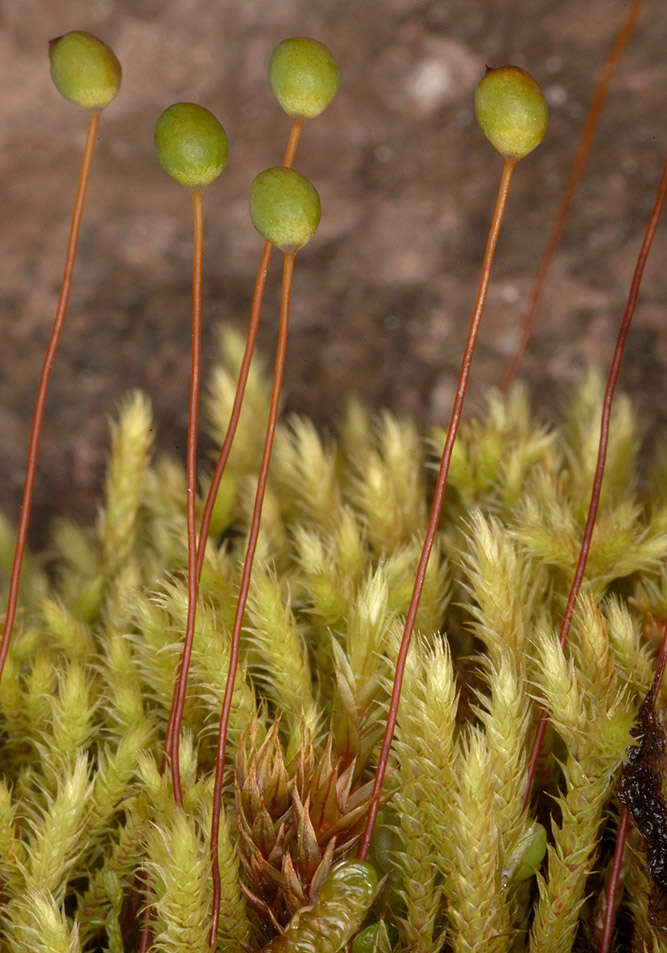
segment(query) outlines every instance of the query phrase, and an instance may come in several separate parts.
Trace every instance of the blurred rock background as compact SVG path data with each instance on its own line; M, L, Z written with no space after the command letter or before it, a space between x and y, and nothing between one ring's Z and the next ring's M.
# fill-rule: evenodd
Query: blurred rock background
M502 162L474 125L471 97L485 66L512 62L529 70L542 85L551 109L550 129L542 146L519 166L514 181L472 377L470 408L500 379L557 207L599 71L630 4L621 0L376 0L282 0L278 3L198 0L1 0L0 5L0 442L0 509L16 520L34 395L58 292L87 116L60 98L49 80L47 40L75 28L91 30L113 46L124 68L122 92L102 118L68 317L49 396L35 495L32 540L38 543L55 513L93 519L107 448L107 417L128 388L145 388L155 408L159 446L184 458L189 368L191 208L189 194L162 174L153 155L152 136L156 117L171 102L191 99L215 111L230 137L230 165L206 194L205 349L207 366L216 354L216 330L222 321L245 327L261 243L248 220L246 190L257 171L280 162L290 123L271 96L265 76L272 49L286 36L311 35L327 43L341 64L342 90L328 111L306 127L295 166L311 178L322 196L323 218L317 237L297 259L284 409L312 415L323 426L333 426L345 392L355 391L373 406L416 415L423 421L447 421ZM551 275L524 370L539 410L550 415L589 362L607 364L664 160L667 21L662 3L648 0L612 84L590 161ZM667 300L667 222L663 221L648 265L621 382L640 402L645 442L654 447L666 434ZM268 357L274 348L281 269L274 259L259 342Z

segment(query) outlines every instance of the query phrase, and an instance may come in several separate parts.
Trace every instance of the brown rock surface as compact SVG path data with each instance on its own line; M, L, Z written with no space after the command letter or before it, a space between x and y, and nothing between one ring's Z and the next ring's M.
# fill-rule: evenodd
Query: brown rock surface
M159 444L184 458L188 387L191 229L189 195L161 173L152 150L153 124L163 108L177 100L199 101L218 114L231 139L229 168L206 195L205 344L210 362L220 321L245 325L261 243L248 219L246 193L253 175L280 160L289 124L267 89L266 70L271 51L286 35L312 35L326 42L341 63L342 89L329 111L306 127L296 164L322 193L323 219L319 233L297 262L292 331L288 354L286 407L332 423L346 391L355 390L371 403L444 423L449 411L501 164L473 122L472 93L485 64L518 63L540 80L551 107L550 129L542 146L517 169L473 372L472 405L499 379L558 204L599 70L629 5L621 0L521 0L517 2L293 0L213 3L208 0L3 1L0 5L0 78L2 211L0 305L0 509L16 520L36 383L57 297L86 116L59 97L48 78L47 41L71 29L88 29L112 44L124 67L123 89L102 118L68 319L50 391L36 487L32 539L39 540L50 516L60 512L92 519L107 447L107 416L123 393L134 386L148 390L156 410ZM667 21L661 3L648 0L613 82L588 167L547 290L524 371L542 411L566 391L590 360L606 365L664 160ZM620 383L639 399L648 443L664 439L667 420L664 382L667 363L667 223L663 221L648 266ZM264 351L272 351L277 321L279 270L276 262L270 280L260 340Z

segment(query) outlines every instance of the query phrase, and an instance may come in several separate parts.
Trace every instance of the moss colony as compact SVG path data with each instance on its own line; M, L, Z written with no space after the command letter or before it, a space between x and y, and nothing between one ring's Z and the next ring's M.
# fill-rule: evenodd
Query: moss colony
M213 114L193 102L174 103L158 119L154 141L162 168L193 193L192 351L186 469L169 459L152 460L152 417L148 399L137 393L127 399L114 426L104 497L94 531L60 521L48 551L26 559L18 596L47 387L65 315L100 112L120 89L120 64L101 40L79 31L50 44L53 81L65 97L90 112L59 302L39 383L18 530L0 522L0 568L6 573L7 607L0 649L0 953L148 952L313 953L413 951L565 953L592 948L607 953L617 906L616 948L649 951L667 948L667 810L662 789L666 740L658 699L667 643L667 456L640 489L636 480L637 426L627 400L611 403L646 256L667 192L666 165L621 324L603 405L601 382L592 372L576 394L559 429L534 422L521 387L490 395L484 415L458 427L514 165L540 143L547 125L547 105L535 80L516 66L488 70L476 91L475 114L504 163L447 433L419 434L415 425L347 403L335 441L298 417L276 428L285 360L295 253L313 236L321 215L316 187L292 167L303 126L326 108L338 90L338 66L324 44L300 36L283 41L270 59L269 84L292 123L282 165L260 172L250 187L250 216L264 243L245 343L226 331L208 398L208 417L221 455L206 480L196 474L202 326L203 194L228 160L227 134ZM279 330L272 384L252 357L272 246L285 252Z
M516 386L505 401L493 393L482 416L463 424L452 461L449 488L407 663L395 742L369 866L352 861L365 820L397 651L424 529L433 467L444 433L421 437L413 423L347 404L337 440L321 438L307 419L295 418L279 426L246 617L230 723L219 850L222 901L217 950L336 950L358 930L354 950L559 951L590 948L599 933L618 810L615 790L638 710L653 680L660 619L667 617L667 461L659 462L648 496L639 498L635 479L636 425L628 401L618 400L598 522L566 658L556 638L579 547L596 456L601 385L593 374L576 395L560 428L550 429L532 420L524 392ZM216 506L205 556L181 749L182 808L176 804L161 756L187 614L185 472L171 459L151 460L151 410L143 395L129 397L114 425L103 505L94 531L61 521L48 552L27 558L17 625L0 688L3 740L0 791L0 876L3 896L1 949L11 951L138 950L145 897L152 904L151 949L183 952L207 949L211 906L209 841L217 724L227 674L231 628L263 435L269 386L262 372L252 369L241 422ZM642 950L663 946L641 839L634 831L625 857L619 932ZM226 430L243 343L228 331L208 396L208 416L218 442ZM552 712L531 807L522 812L530 746L541 704ZM8 575L14 546L14 530L2 523L0 553Z

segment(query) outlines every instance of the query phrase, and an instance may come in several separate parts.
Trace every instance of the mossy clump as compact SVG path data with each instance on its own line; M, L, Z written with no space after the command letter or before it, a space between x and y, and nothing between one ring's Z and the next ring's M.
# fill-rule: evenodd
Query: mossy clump
M488 69L478 85L475 94L475 115L482 130L493 146L505 159L522 159L540 144L545 134L548 121L548 107L539 86L529 73L517 66L505 66L497 69Z
M73 31L50 41L49 48L51 77L56 87L63 97L85 109L100 110L109 105L119 92L122 73L120 64L112 49L95 35L82 31Z
M350 867L368 809L394 667L429 508L429 468L441 451L442 430L425 440L413 422L348 404L335 441L298 416L279 425L241 644L241 663L234 689L220 835L221 911L217 950L262 950L267 943L292 952L301 936L323 953L364 925L354 950L443 950L488 949L568 952L596 932L614 835L615 787L631 738L630 727L654 676L656 647L652 624L667 599L667 511L664 464L647 499L635 492L636 423L627 400L617 401L599 519L566 658L557 643L560 618L576 561L595 459L602 386L594 375L574 395L565 423L547 428L532 418L524 390L515 386L506 400L493 392L484 415L463 423L405 672L390 770L371 858L383 895L363 922L376 881L363 867L359 893ZM183 808L177 806L161 758L188 607L185 480L181 466L167 458L152 460L153 421L147 399L135 394L123 405L113 436L103 503L94 530L58 522L45 562L27 559L21 608L0 687L0 868L3 896L0 929L8 951L138 950L137 913L151 892L153 948L183 953L206 948L211 906L209 841L217 727L230 655L231 633L266 413L268 383L254 365L226 474L225 497L205 552L180 755ZM641 947L660 948L648 915L652 888L639 850L629 854L619 917ZM226 429L243 342L228 331L207 402L216 439ZM551 712L537 791L524 811L527 759L537 718L536 701ZM10 566L14 533L0 521L0 568Z
M209 110L198 104L183 102L171 105L158 117L154 135L154 144L160 164L164 171L181 184L191 189L201 189L211 184L220 174L227 163L229 150L227 137L223 126Z
M314 39L305 37L294 37L281 42L272 55L269 66L269 82L275 97L288 115L308 119L316 118L330 103L339 89L339 70L335 58L324 44Z
M307 178L294 170L281 167L276 167L262 171L251 183L249 195L250 214L254 226L264 238L286 253L292 253L303 247L312 237L318 226L321 214L319 193Z

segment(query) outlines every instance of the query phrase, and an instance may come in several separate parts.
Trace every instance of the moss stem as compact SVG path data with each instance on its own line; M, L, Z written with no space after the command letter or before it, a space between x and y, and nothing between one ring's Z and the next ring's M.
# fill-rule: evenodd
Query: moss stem
M551 234L534 282L528 308L522 320L518 342L504 372L501 384L502 391L507 392L517 373L531 335L537 311L553 258L559 246L578 185L588 160L593 139L610 84L623 52L631 36L645 0L634 0L620 29L601 72L587 115L575 157Z
M625 345L635 311L643 273L667 194L667 160L664 165L657 196L639 253L624 314L619 329L607 381L601 414L599 447L589 507L578 560L559 632L560 649L565 650L575 606L585 571L598 509L609 440L609 429L613 399L620 371ZM548 712L543 709L537 726L529 761L526 789L523 800L523 809L527 807L548 718Z
M3 672L12 634L16 614L21 570L28 532L39 446L49 382L65 319L73 275L79 236L100 116L99 111L90 111L88 125L68 241L64 270L56 312L46 353L41 372L32 423L16 545L9 587L7 610L0 649L0 679Z
M197 580L201 575L206 545L215 502L237 428L258 331L264 292L274 245L267 241L264 246L256 278L244 352L239 372L234 400L227 429L214 472L202 515L197 556ZM305 120L296 116L292 122L290 133L283 160L283 167L292 168L296 151Z
M517 160L507 157L504 161L501 179L485 252L476 302L463 355L451 417L444 447L425 539L419 562L403 635L396 663L393 687L382 746L379 758L368 816L358 854L359 859L363 860L367 858L379 808L379 799L385 775L397 717L404 671L429 559L438 525L443 502L448 472L454 444L458 430L470 372L471 365L487 294L498 237L507 201L512 176Z
M240 639L244 613L248 597L253 562L259 534L262 511L277 420L284 368L288 333L291 290L295 254L286 252L284 259L279 332L276 353L272 391L264 446L258 478L254 505L232 633L229 666L220 720L218 738L212 816L210 848L212 869L213 897L209 943L210 949L215 947L220 912L221 888L218 855L218 846L226 741L234 687L239 658Z
M187 508L188 580L188 605L186 630L176 689L173 698L165 742L165 755L170 758L173 788L176 802L182 807L182 796L179 761L179 738L184 708L188 674L193 643L198 591L196 523L195 505L196 501L197 471L196 467L198 414L201 372L202 277L203 255L203 192L195 188L192 192L193 212L193 263L192 296L191 367L190 397L187 448L187 488L186 492Z
M194 228L192 364L190 410L188 437L187 517L188 549L188 610L183 649L166 733L164 751L166 758L170 758L174 793L177 803L183 804L178 759L178 738L183 715L196 618L196 605L207 540L216 499L239 421L247 380L256 342L266 281L273 248L270 242L265 242L256 279L244 353L239 372L230 419L211 482L202 514L198 546L195 534L194 510L196 497L196 441L200 367L201 335L201 264L203 252L203 233L201 201L201 192L194 190L193 194ZM292 165L304 123L303 118L295 117L292 123L283 161L285 168Z

